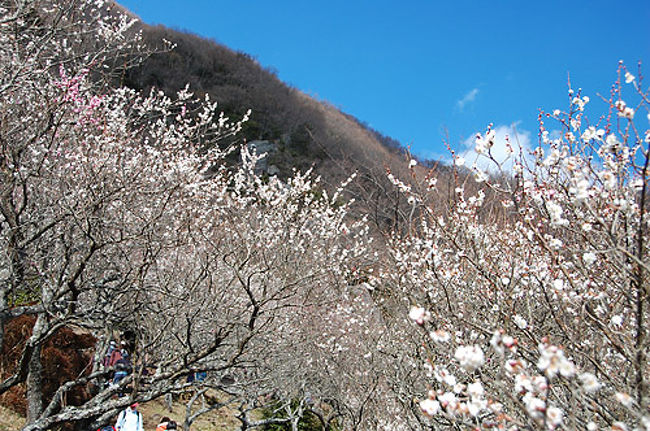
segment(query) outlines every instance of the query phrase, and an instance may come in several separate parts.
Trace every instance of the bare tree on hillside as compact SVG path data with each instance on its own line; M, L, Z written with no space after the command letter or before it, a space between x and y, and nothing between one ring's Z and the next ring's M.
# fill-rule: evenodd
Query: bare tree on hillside
M254 174L255 158L244 152L244 165L234 170L226 169L217 141L241 128L225 119L209 99L197 100L187 91L181 91L174 101L156 92L144 96L127 89L100 91L89 77L105 57L139 42L123 37L130 27L129 20L106 12L101 2L60 2L55 5L26 1L3 6L1 31L0 132L1 149L0 234L2 269L0 276L0 348L6 321L30 313L37 318L14 371L0 383L0 394L19 386L24 387L28 402L26 430L47 429L72 421L81 427L100 425L133 400L147 401L191 386L186 377L197 370L211 373L215 379L255 367L261 351L254 349L256 338L274 339L267 331L277 330L276 319L296 305L324 279L341 279L364 252L364 224L346 220L347 208L337 198L315 195L316 180L309 174L297 174L287 182L262 180ZM41 347L61 327L76 327L98 338L93 367L85 374L62 384L51 397L44 396ZM116 384L105 387L80 405L64 405L66 391L106 379L113 371L98 364L111 329L125 328L137 333L133 350L134 371ZM69 49L70 41L79 34L96 39L97 51L79 52ZM73 9L88 11L85 19L62 13Z
M402 321L401 339L407 340L401 350L399 338L394 344L410 360L421 395L411 404L425 426L497 429L647 429L649 422L648 312L647 199L650 131L634 117L648 112L648 90L643 88L640 70L637 77L621 64L618 79L604 108L609 112L594 123L588 121L589 97L570 89L570 107L540 116L540 141L532 154L506 146L515 162L508 178L491 178L478 165L472 168L476 181L486 184L501 209L484 210L488 197L485 192L460 185L453 192L457 195L448 213L440 216L432 205L441 190L408 189L397 177L392 180L423 214L407 235L394 237L391 247L393 258L381 283L402 297L403 317L409 316L411 329ZM499 163L492 155L496 131L491 128L477 137L475 151L481 159ZM556 122L563 133L553 138L545 122Z

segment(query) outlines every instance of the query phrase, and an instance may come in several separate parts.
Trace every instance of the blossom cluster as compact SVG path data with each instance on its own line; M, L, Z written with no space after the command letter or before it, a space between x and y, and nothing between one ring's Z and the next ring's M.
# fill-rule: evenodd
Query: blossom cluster
M648 263L645 251L647 235L646 197L649 124L632 124L637 112L648 109L648 97L635 77L621 64L617 83L606 106L613 115L591 123L586 115L594 103L585 95L569 90L570 108L540 115L539 144L529 153L522 147L511 170L495 166L501 177L491 177L481 170L464 168L465 161L454 158L456 176L448 180L455 193L448 207L441 206L440 191L412 181L391 180L402 190L417 196L419 216L406 235L396 236L390 246L395 270L384 273L385 281L403 294L411 305L409 316L422 344L411 347L427 359L420 369L427 396L418 403L421 411L438 422L488 428L531 429L584 428L647 429L648 415L644 408L650 399L646 384L650 378L645 357L637 349L647 349L644 327L648 320L645 291ZM491 125L484 134L477 134L475 153L497 164L490 154L496 135ZM474 173L474 185L463 178L468 173ZM550 120L559 124L551 130Z

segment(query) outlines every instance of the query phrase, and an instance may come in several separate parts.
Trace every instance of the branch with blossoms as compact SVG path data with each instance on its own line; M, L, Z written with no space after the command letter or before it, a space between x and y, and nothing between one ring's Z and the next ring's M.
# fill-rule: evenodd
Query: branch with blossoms
M540 115L539 143L531 153L508 142L509 160L499 162L490 153L497 141L493 128L477 136L475 152L478 159L471 168L476 183L460 182L448 207L436 207L441 192L426 179L423 184L392 179L419 214L406 235L394 236L390 247L394 270L383 273L383 282L410 300L409 314L415 339L408 349L419 357L418 372L428 389L417 398L420 411L433 422L485 428L546 429L602 428L624 429L650 426L647 322L648 318L647 195L650 129L633 123L641 112L648 114L648 90L643 90L642 73L634 74L621 64L617 81L605 101L606 113L593 123L588 118L589 97L569 89L569 109ZM468 162L457 157L456 167ZM481 160L495 165L489 171ZM550 128L549 121L556 121L557 127Z
M0 28L0 41L7 41L0 53L0 107L3 120L0 130L0 317L0 349L4 346L6 323L25 314L35 316L31 336L21 344L22 356L0 385L0 391L22 391L27 401L27 429L48 428L75 421L98 426L136 399L143 402L188 389L187 376L195 370L209 372L214 382L234 378L248 396L267 380L264 350L279 354L294 341L280 336L285 332L309 338L316 335L297 329L310 318L301 312L298 319L292 311L314 303L316 292L332 289L324 303L331 304L352 268L366 261L367 229L365 220L348 218L350 205L339 198L346 184L329 196L312 172L296 172L286 180L261 178L254 171L259 157L242 148L240 165L226 166L220 140L238 133L242 125L223 116L208 95L198 101L187 88L171 98L154 90L144 95L125 88L98 92L91 63L122 42L131 21L108 16L99 29L75 20L74 13L62 21L65 28L51 27L52 41L39 50L13 53L8 49L26 41L37 29L29 26L16 34ZM40 378L44 368L40 350L59 328L73 327L97 341L90 373L63 381L49 398ZM137 334L131 353L136 371L115 386L101 386L114 369L103 367L100 361L112 333L125 327ZM56 43L67 45L63 36L79 27L87 39L103 38L108 47L88 54L88 63L74 57L72 50L55 51ZM306 381L313 381L320 395L344 399L344 390L329 390L325 372L316 377L308 373L274 381L275 387L287 387L284 396L292 397ZM92 385L99 390L73 407L62 403L71 391ZM76 2L63 2L53 6L57 12ZM83 10L103 3L80 1ZM328 373L341 363L328 364ZM119 392L131 395L113 400Z

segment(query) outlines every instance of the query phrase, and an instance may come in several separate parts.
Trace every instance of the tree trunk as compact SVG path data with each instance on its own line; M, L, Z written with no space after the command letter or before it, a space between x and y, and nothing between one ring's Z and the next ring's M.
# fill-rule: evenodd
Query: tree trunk
M0 352L2 351L3 347L4 340L5 324L8 319L6 314L9 310L7 296L9 290L8 285L8 281L6 285L0 286Z
M173 395L170 393L166 393L164 399L165 399L165 403L168 410L171 413L173 409Z
M43 410L42 370L41 355L42 346L39 343L34 349L30 358L28 367L29 369L26 382L27 418L28 423L32 422L38 419Z
M27 418L27 423L35 421L42 413L44 408L43 403L43 382L42 380L43 366L41 358L42 348L44 341L43 337L46 330L46 324L47 316L44 314L39 314L37 318L32 331L32 335L27 343L33 343L33 350L29 359L28 366L28 374L26 380Z

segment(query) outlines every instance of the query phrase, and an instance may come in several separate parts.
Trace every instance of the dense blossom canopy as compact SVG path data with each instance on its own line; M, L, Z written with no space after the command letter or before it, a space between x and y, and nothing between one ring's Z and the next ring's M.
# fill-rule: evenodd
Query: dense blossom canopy
M570 88L568 109L540 114L539 144L532 152L506 141L506 161L496 159L497 134L491 126L476 138L474 153L481 160L455 154L449 177L407 161L408 179L387 173L407 211L395 231L385 237L371 230L365 218L355 216L346 188L355 175L330 190L311 172L293 172L283 179L259 174L254 167L263 155L249 153L246 146L227 146L248 118L227 119L208 95L197 98L188 87L172 96L154 89L146 95L114 85L116 75L146 53L133 20L101 0L0 2L0 349L9 320L30 314L35 322L15 368L0 385L0 395L21 384L26 389L27 430L47 429L72 421L80 428L97 427L135 400L146 402L167 394L192 391L185 428L199 415L227 404L237 411L242 430L281 422L297 429L300 418L312 413L324 429L439 429L452 427L479 429L650 429L650 396L648 358L648 167L650 163L649 97L640 73L622 66L609 98L598 102ZM89 334L97 341L87 372L61 385L50 399L43 397L42 347L64 326ZM114 386L100 384L112 371L99 362L114 333L125 330L138 332L133 346L134 372ZM218 391L226 401L197 409L192 403L209 388ZM65 394L75 387L94 388L91 398L65 406ZM285 416L258 420L253 412L269 406ZM604 101L604 113L589 120L588 110ZM186 378L196 372L207 372L200 384Z
M499 162L491 156L496 136L491 128L476 137L475 154L494 163L491 176L479 167L485 163L473 163L469 169L480 188L458 180L447 212L439 206L441 190L395 182L421 214L408 236L394 238L391 249L397 271L384 274L411 300L410 318L422 331L424 345L412 347L419 352L413 365L421 368L429 392L421 394L420 409L435 424L461 424L483 428L649 429L650 422L647 322L648 316L647 197L650 138L647 90L622 64L604 115L591 122L586 115L589 98L569 90L569 109L540 115L540 142L531 155L507 142L511 159ZM456 158L457 167L473 162ZM643 119L635 126L634 117Z

